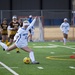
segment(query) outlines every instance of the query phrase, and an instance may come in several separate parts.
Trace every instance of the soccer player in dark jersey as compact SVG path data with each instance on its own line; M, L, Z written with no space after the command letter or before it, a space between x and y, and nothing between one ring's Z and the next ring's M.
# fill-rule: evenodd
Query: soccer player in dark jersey
M4 42L8 43L8 36L7 27L8 29L7 19L5 17L2 23L1 22L0 28L2 36L2 42Z
M7 43L7 46L11 45L13 43L13 39L20 25L20 23L18 21L17 16L13 16L12 19L12 20L9 25L8 28L8 36L10 41ZM17 53L19 53L19 49L17 49Z

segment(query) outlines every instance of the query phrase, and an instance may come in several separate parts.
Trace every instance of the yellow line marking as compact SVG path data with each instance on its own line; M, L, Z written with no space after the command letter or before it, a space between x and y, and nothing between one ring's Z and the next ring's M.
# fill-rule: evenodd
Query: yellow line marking
M75 61L75 59L71 59L61 58L62 57L71 56L69 55L61 55L59 56L50 56L46 57L46 59L55 60L64 60ZM60 57L60 58L59 59L59 57Z

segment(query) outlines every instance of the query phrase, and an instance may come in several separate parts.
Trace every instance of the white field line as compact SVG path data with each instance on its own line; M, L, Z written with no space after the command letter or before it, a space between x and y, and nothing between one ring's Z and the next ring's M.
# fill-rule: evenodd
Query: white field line
M54 44L48 44L51 45L59 47L65 47L66 48L75 50L75 48L67 46L56 45Z
M70 47L66 46L62 46L60 47L65 47L66 48L75 50L75 48Z
M6 65L4 63L0 62L0 64L4 67L14 75L20 75L17 73Z
M51 48L62 47L70 49L75 50L75 48L67 46L56 45L54 44L48 44L51 46L33 46L33 48Z
M56 48L58 46L54 45L52 46L33 46L33 48Z
M75 69L75 67L73 66L69 66L69 68L74 69Z
M42 67L36 67L39 69L45 69Z
M17 67L8 67L11 68L19 68ZM0 67L1 68L6 68L4 67Z

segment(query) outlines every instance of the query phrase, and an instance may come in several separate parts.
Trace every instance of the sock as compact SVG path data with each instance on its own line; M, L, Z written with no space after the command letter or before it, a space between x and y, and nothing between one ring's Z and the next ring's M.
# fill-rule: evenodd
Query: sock
M66 43L66 38L63 38L64 42L65 45Z
M5 44L1 42L0 43L0 44L2 47L3 48L6 50L7 50L8 46Z
M35 61L34 52L32 50L29 54L29 56L32 62Z

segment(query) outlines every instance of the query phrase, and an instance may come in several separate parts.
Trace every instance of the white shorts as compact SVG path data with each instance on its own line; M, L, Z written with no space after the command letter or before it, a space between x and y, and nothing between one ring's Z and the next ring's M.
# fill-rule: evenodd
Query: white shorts
M18 48L22 48L28 46L28 43L26 41L25 43L19 42L17 43L16 41L15 43Z

